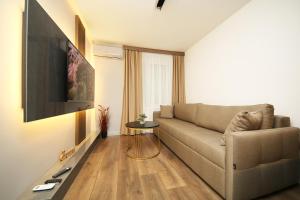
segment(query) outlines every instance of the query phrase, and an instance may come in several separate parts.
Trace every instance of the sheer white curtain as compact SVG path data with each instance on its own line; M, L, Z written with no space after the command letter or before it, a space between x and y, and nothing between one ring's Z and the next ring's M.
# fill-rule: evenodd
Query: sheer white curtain
M152 120L153 111L160 111L160 105L171 105L172 101L172 77L173 59L171 55L158 54L150 53L146 53L142 52L142 71L143 93L143 112L148 116L147 120Z

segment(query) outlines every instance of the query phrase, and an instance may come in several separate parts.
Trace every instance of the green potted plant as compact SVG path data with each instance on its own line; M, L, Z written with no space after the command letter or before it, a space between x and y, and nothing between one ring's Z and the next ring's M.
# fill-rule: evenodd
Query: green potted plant
M109 113L109 107L101 106L103 105L98 105L99 109L98 107L99 115L99 123L100 133L102 137L102 138L106 138L107 137L107 133L109 121L110 116Z
M144 114L139 114L139 118L136 120L139 121L140 124L145 124L145 119L148 117L143 113Z

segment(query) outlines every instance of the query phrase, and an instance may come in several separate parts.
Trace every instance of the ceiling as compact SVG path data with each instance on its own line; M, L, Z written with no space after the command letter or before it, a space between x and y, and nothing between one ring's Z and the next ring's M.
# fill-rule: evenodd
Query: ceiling
M157 0L73 0L73 1L85 22L94 41L97 42L105 42L129 45L141 47L179 51L185 51L192 45L203 37L215 27L251 0L165 0L165 3L161 11L156 8Z

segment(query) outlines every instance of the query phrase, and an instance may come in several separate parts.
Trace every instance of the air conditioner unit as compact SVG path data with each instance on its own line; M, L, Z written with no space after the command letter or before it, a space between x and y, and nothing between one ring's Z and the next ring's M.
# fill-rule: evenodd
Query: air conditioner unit
M114 46L106 45L94 44L94 56L99 57L109 58L116 59L122 59L123 57L123 48L120 46Z

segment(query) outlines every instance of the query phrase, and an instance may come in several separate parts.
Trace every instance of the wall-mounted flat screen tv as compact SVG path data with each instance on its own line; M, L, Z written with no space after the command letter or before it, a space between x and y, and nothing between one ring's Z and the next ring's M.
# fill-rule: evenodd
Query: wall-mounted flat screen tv
M24 14L23 55L23 77L24 91L23 95L24 117L25 122L51 117L68 113L89 109L94 107L94 69L74 45L70 41L62 31L39 4L36 0L26 0L26 6Z

